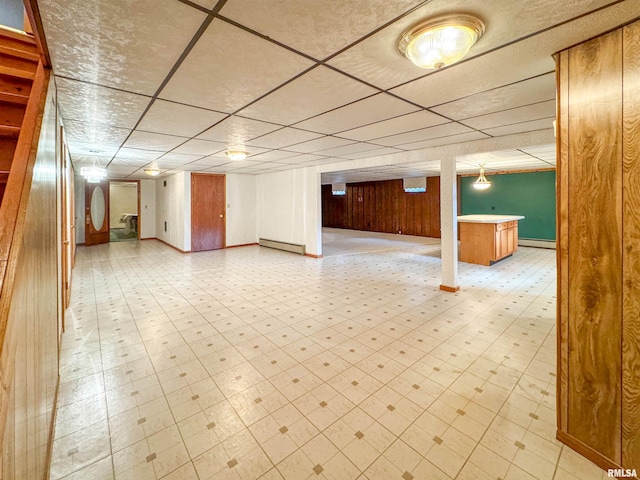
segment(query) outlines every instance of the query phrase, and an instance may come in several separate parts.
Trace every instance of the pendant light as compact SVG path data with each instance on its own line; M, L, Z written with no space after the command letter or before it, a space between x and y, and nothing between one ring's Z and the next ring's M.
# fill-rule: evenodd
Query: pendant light
M485 176L484 171L484 164L480 164L480 174L478 178L473 184L473 188L477 190L485 190L491 187L491 182L488 181Z

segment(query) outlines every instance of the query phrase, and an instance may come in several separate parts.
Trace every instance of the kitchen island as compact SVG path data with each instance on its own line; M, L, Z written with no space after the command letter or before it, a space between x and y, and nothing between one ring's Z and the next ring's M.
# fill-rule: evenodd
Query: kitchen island
M525 218L524 216L512 215L496 215L475 214L458 216L460 236L460 248L459 261L489 266L500 260L512 255L518 248L518 221Z

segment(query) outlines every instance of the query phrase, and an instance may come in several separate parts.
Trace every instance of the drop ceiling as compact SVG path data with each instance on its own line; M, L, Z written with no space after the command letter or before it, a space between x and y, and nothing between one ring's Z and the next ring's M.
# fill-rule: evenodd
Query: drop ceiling
M180 171L257 174L339 162L349 169L349 162L389 155L400 157L414 150L550 129L555 115L555 67L551 54L635 19L640 11L640 0L613 1L591 0L474 0L396 0L338 1L328 0L136 0L38 1L58 88L58 97L71 157L76 167L94 164L107 167L110 178L126 179L145 178L144 168L160 168L162 176ZM397 50L397 39L409 27L423 19L450 12L472 13L485 21L486 32L464 61L439 71L422 70L406 60ZM488 171L551 168L555 165L555 149L552 144L468 156L457 161L460 172L477 172L479 162L487 164ZM322 175L323 183L393 178L439 173L439 163L434 160L354 169ZM247 160L233 163L224 156L227 148L249 151Z

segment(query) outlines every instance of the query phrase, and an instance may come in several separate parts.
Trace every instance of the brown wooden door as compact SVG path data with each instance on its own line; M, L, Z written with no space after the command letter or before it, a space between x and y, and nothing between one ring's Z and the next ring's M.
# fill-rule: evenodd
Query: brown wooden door
M202 174L191 173L191 233L192 245L191 249L193 252L225 248L226 231L225 208L226 199L224 175Z
M85 188L85 246L107 243L109 242L109 182L105 181L100 183L86 183Z

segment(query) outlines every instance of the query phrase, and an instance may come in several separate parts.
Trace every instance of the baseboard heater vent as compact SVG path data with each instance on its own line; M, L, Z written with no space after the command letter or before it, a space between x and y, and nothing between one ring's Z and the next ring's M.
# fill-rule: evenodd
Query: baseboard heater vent
M305 245L294 244L272 240L259 238L259 245L270 248L281 250L298 254L305 255Z

